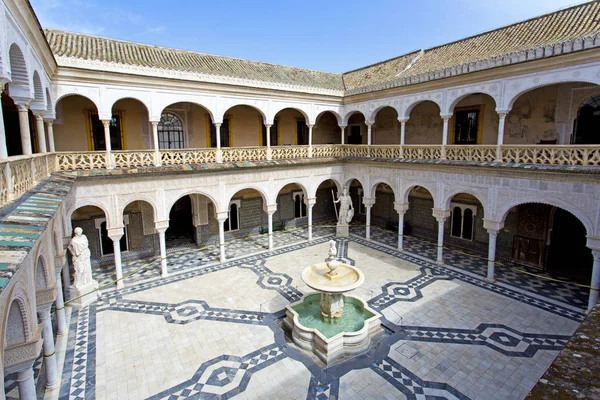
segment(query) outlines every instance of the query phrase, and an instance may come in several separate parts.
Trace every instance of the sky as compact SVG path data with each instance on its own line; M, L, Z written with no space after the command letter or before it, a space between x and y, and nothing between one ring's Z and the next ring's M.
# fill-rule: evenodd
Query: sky
M30 0L43 27L162 46L338 73L348 71L404 54L414 50L429 48L579 3L574 0L421 0L417 1L393 0L362 1L356 0L238 0L181 0L175 1L135 0Z

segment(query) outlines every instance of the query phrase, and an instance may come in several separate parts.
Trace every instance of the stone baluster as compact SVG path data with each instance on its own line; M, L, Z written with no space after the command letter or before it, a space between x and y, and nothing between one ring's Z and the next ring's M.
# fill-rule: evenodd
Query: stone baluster
M47 153L46 138L44 126L44 112L35 112L36 126L36 135L38 143L39 153Z
M450 215L450 210L435 209L434 207L433 211L433 215L436 219L438 223L438 227L437 250L437 256L436 260L438 264L443 264L443 258L444 236L444 225L446 220Z
M394 203L394 207L397 212L399 216L398 225L398 239L397 246L399 250L403 250L404 222L404 216L409 207L409 203Z
M366 222L366 239L370 241L371 235L371 211L372 207L375 203L375 199L371 198L363 197L363 205L365 206Z
M277 204L271 204L269 205L265 205L264 208L265 213L267 213L268 219L268 247L269 251L273 251L273 214L276 212L277 208Z
M106 155L106 169L113 169L114 164L112 158L111 140L110 133L110 125L111 121L109 118L108 120L104 119L106 120L101 120L102 123L104 128L105 141Z
M313 240L312 222L313 218L312 211L313 207L316 203L316 198L305 198L305 204L307 208L307 212L308 232L308 240L309 242Z
M46 125L48 140L48 148L49 152L53 152L52 153L56 151L53 130L53 124L54 120L52 119L46 119L45 121Z
M116 272L117 286L116 284L117 289L122 289L126 286L123 280L122 264L121 255L120 241L125 232L122 226L117 228L108 228L108 237L113 241L114 255L115 268Z
M218 212L217 214L217 218L219 225L219 236L220 258L220 262L223 263L226 261L225 247L224 224L228 217L228 212Z
M46 373L46 389L56 389L60 384L60 380L58 373L54 340L51 317L50 318L51 303L42 306L38 306L38 317L42 326L43 348L45 369Z

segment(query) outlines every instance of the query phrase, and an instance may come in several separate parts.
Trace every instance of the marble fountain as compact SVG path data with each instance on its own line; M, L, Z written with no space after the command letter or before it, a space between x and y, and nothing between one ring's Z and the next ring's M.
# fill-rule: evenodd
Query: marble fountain
M381 315L369 307L364 300L358 297L344 294L361 286L364 281L364 274L356 267L336 261L337 251L333 239L330 243L329 258L327 262L316 264L303 269L302 280L311 288L318 292L305 295L300 301L286 306L286 316L284 320L284 327L288 331L293 342L302 349L313 353L327 366L347 358L367 351L373 340L383 334L380 319Z

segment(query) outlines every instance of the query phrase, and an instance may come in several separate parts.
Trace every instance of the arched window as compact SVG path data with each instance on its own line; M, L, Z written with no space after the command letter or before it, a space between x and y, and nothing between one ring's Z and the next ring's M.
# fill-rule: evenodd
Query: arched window
M240 216L241 200L232 200L229 205L229 212L228 217L224 223L224 231L232 231L239 230L240 226Z
M477 213L477 209L475 206L456 203L451 203L452 210L451 225L451 236L473 241L473 235L474 217Z
M183 125L179 117L171 113L166 112L161 115L161 119L158 125L158 131L159 149L180 149L184 148Z
M297 218L301 218L306 217L307 213L307 210L306 205L304 201L304 196L303 192L293 192L292 194L294 201L294 217Z

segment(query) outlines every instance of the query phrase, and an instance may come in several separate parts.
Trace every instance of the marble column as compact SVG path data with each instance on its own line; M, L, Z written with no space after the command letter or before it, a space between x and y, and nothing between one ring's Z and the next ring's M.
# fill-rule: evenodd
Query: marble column
M269 251L273 251L273 214L276 212L277 208L277 204L271 204L269 205L265 205L264 208L264 212L267 213L268 219L268 247Z
M403 250L403 239L404 233L403 229L404 221L404 216L409 207L409 203L394 203L394 207L397 212L399 216L398 225L398 239L397 246L399 250Z
M597 250L593 249L592 252L593 258L593 262L592 275L591 280L589 297L587 310L588 312L595 306L598 301L599 294L600 288L600 249Z
M272 158L272 153L270 137L271 124L265 124L266 132L266 136L267 156L267 160L271 160Z
M71 285L70 271L70 267L68 263L65 263L64 267L62 269L62 277L63 287L68 289ZM69 297L69 292L68 290L66 291L67 295L67 300L69 300L68 295Z
M4 124L4 120L3 111L1 105L0 106L0 159L7 158L8 156L6 138L6 136ZM2 94L4 90L4 84L0 84L0 99Z
M307 212L308 234L308 240L309 242L313 240L313 230L312 232L313 218L312 211L313 207L316 203L316 198L305 198L305 204L307 208Z
M114 255L115 266L117 283L116 288L121 289L125 287L125 284L123 280L122 264L121 255L120 241L124 233L122 227L120 228L109 229L109 238L113 241ZM117 231L113 232L110 231Z
M32 155L32 148L30 132L29 120L29 116L28 114L29 108L28 104L17 104L18 110L19 121L20 129L20 133L22 149L22 155Z
M365 121L365 123L367 126L367 145L372 145L372 127L373 123L369 121Z
M371 237L371 211L372 207L375 203L375 199L371 198L363 197L363 205L365 206L366 224L365 229L366 227L366 238L368 241Z
M161 259L161 277L166 278L169 276L168 271L166 248L165 233L168 228L158 228L156 229L159 235L160 261Z
M434 207L433 211L433 215L436 219L438 223L437 251L437 256L436 260L438 264L443 264L443 257L444 235L444 225L446 220L450 215L450 210L435 209Z
M60 270L58 270L56 275L57 295L55 302L55 308L57 324L57 335L60 336L65 335L68 331L68 327L66 322L66 318L64 302L63 289ZM68 265L63 264L61 270L64 268L68 268Z
M22 370L17 372L16 380L18 387L19 394L19 398L23 400L34 400L37 398L36 393L34 378L33 366L31 365L26 368Z
M49 152L55 152L55 144L53 130L53 120L51 119L46 119L45 121L46 125L48 140L48 146Z
M222 160L221 139L221 123L214 123L215 129L216 135L215 133L216 139L216 161L221 164Z
M340 126L341 130L341 144L344 145L345 143L345 130L346 126Z
M312 156L312 142L313 125L308 124L309 132L309 142L308 157L311 158Z
M47 153L46 138L44 126L44 118L43 120L44 113L38 112L34 113L36 121L36 135L38 143L39 151L41 153Z
M495 279L495 264L496 246L498 231L496 230L488 229L489 238L488 249L488 258L487 281L493 282Z
M158 127L159 121L151 121L152 127L154 150L155 166L161 166L162 162L161 160L160 149L160 145L158 137Z
M442 142L441 159L446 159L446 147L448 144L448 129L449 121L451 117L451 115L442 115L443 123L443 133Z
M404 157L403 146L404 148L405 142L405 131L407 119L399 119L399 121L401 124L400 142L401 150L400 148L400 153L401 157Z
M217 218L219 225L219 236L220 258L220 262L223 263L226 261L225 246L225 239L224 222L227 220L228 216L228 212L220 212L218 213L217 214Z
M111 120L101 120L104 128L105 141L106 153L106 169L112 169L113 167L111 149L110 126Z
M42 326L44 362L46 370L46 389L56 389L60 384L60 380L58 374L58 372L52 325L50 314L51 304L38 307L38 317Z
M501 162L502 160L502 147L504 135L505 124L505 120L508 113L509 112L503 111L499 111L498 114L499 118L498 133L497 141L496 160L494 161Z

